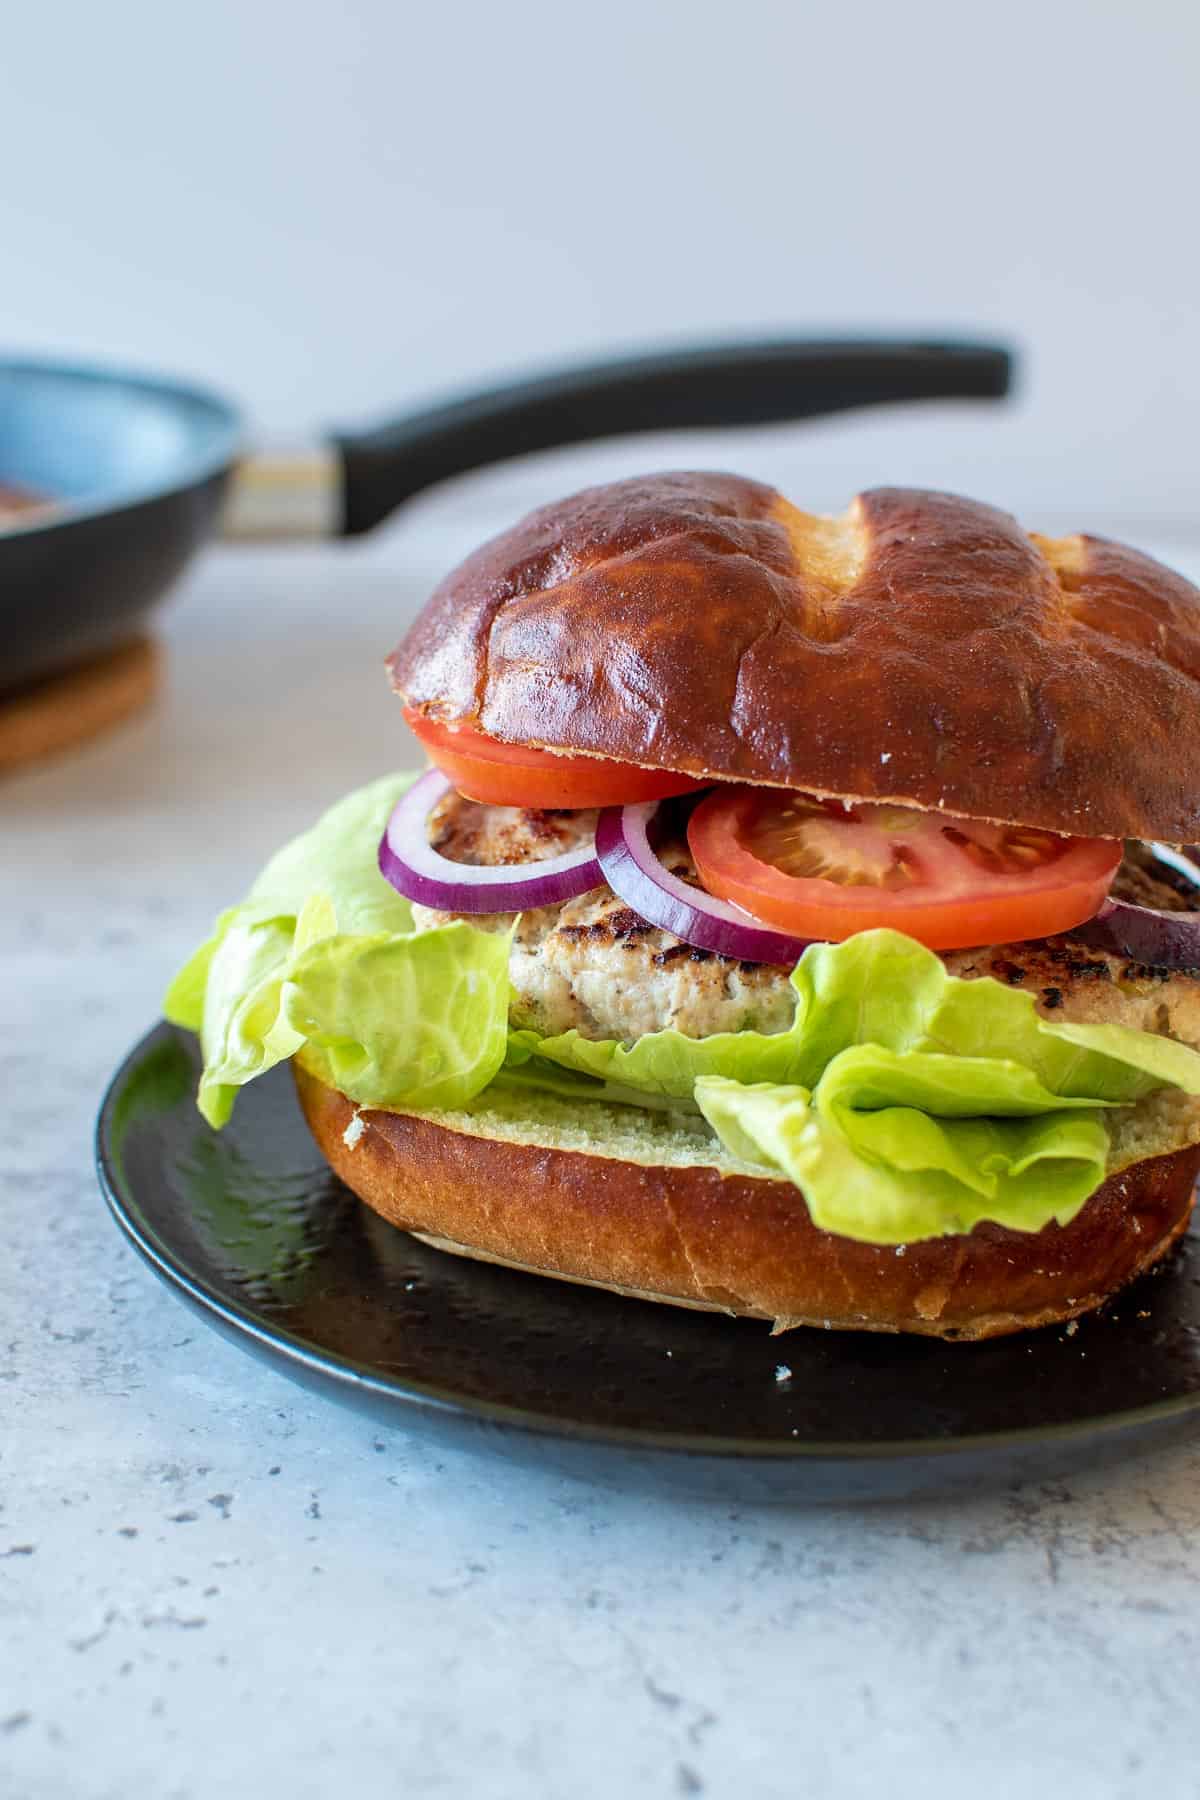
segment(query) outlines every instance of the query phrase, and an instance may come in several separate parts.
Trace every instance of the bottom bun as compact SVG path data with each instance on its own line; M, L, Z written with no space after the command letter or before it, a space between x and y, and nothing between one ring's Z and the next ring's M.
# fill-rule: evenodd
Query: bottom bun
M362 1109L294 1063L300 1100L317 1144L343 1182L390 1223L448 1251L651 1300L769 1320L777 1331L799 1326L914 1333L952 1339L980 1339L1070 1319L1095 1307L1162 1258L1187 1228L1200 1161L1200 1144L1147 1158L1109 1177L1070 1224L1030 1234L983 1223L967 1234L896 1247L854 1241L814 1227L800 1190L784 1178L750 1172L680 1116L588 1105L588 1129L579 1124L580 1106L538 1095L503 1096L485 1110L434 1116Z

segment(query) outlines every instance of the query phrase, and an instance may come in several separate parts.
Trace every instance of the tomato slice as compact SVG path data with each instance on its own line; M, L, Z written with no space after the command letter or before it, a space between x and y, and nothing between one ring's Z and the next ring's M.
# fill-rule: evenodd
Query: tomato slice
M690 792L711 784L676 773L644 769L635 765L598 757L565 755L496 740L471 725L450 725L429 718L406 706L403 716L436 767L446 774L463 796L487 804L550 809L581 809L634 803Z
M890 804L844 803L781 790L738 787L714 790L693 812L688 831L689 845L703 884L711 893L799 937L841 941L862 930L890 926L937 950L1026 940L1065 931L1093 916L1108 890L1123 853L1119 841L1063 837L1033 828L989 824Z

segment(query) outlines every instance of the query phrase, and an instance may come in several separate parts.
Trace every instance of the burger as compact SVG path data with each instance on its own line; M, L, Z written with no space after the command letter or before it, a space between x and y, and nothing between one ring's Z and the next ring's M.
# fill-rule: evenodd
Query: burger
M841 518L807 515L766 485L731 475L675 472L592 488L534 513L450 573L388 661L391 683L431 767L353 792L274 858L171 985L168 1017L202 1035L201 1113L220 1128L241 1086L288 1057L314 1139L342 1181L390 1223L446 1251L651 1300L796 1325L980 1338L1074 1318L1161 1260L1186 1229L1200 1157L1200 925L1189 845L1200 838L1200 591L1138 551L1097 538L1028 535L1007 513L949 494L888 488L862 494Z

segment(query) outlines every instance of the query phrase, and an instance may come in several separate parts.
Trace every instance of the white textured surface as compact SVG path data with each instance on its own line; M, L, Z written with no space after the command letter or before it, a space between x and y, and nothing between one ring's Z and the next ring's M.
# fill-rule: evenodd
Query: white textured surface
M110 1226L90 1172L92 1115L110 1069L153 1017L165 977L270 847L351 783L411 758L377 662L437 573L479 534L481 509L455 528L442 501L371 549L213 556L169 612L170 692L154 714L82 756L0 787L0 1040L0 1795L5 1800L247 1800L432 1793L477 1796L886 1795L1007 1800L1013 1795L1193 1796L1200 1739L1194 1680L1200 1646L1200 1443L1113 1471L966 1503L813 1512L661 1502L595 1490L374 1428L304 1394L211 1334L158 1285Z

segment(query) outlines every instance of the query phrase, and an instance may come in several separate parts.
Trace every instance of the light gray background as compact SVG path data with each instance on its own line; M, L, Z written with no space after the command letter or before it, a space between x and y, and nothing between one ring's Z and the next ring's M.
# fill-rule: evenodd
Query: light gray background
M47 0L5 9L0 60L0 345L101 354L201 374L230 388L268 430L357 421L478 376L607 346L753 329L977 328L1014 334L1028 349L1023 402L1008 415L894 415L798 433L787 473L799 502L832 507L872 480L933 481L1010 503L1042 525L1188 526L1195 517L1200 370L1197 206L1200 9L1176 0L1009 0L1000 8L937 0L812 6L800 0L607 0L601 7L542 0L412 6L401 0L116 0L101 7ZM637 446L613 466L636 469L648 453Z

